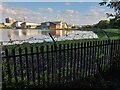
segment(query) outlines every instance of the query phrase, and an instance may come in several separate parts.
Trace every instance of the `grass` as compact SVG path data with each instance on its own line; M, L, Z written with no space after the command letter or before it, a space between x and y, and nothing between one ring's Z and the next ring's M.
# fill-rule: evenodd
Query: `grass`
M120 38L120 29L94 29L96 30L92 30L98 35L99 38L107 38L106 34L111 38ZM107 34L104 33L105 31L106 33Z
M116 70L113 70L109 72L105 72L103 78L102 76L102 80L96 73L96 75L83 78L82 78L78 80L77 80L67 83L61 84L63 83L59 84L55 84L48 87L49 88L63 88L68 89L77 88L85 90L83 89L90 89L88 90L93 89L98 89L102 90L106 89L110 90L108 89L119 90L120 88L120 76L119 78L120 74L120 69ZM8 87L4 86L3 90L8 89L17 90L15 89L23 90L26 88L25 87L23 83L22 83L18 85L16 84L15 83L12 87L6 88ZM35 89L40 89L40 86L38 85L30 85L26 87L27 90L34 88Z

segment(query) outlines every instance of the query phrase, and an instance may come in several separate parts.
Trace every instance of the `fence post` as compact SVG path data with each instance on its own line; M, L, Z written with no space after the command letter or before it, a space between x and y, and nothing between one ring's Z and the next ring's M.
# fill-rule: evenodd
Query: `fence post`
M15 82L18 82L17 75L17 71L16 60L15 53L15 49L12 49L13 59L14 63L13 61L14 65L14 70Z
M63 77L62 77L64 81L62 82L65 82L65 78L64 80L65 76L65 72L66 68L65 70L66 66L66 56L65 58L66 54L65 52L66 50L65 46L66 46L64 43L63 47L63 51L64 49L63 54Z
M73 44L71 42L71 52L69 53L71 53L70 66L70 81L72 81L73 77Z
M70 70L69 69L69 57L70 59L69 54L70 54L69 49L69 44L67 44L67 58L66 65L67 63L66 74L66 81L68 85L69 79L69 75L68 74Z
M54 59L53 55L54 57L53 50L53 45L51 45L51 49L52 61L52 68L51 66L52 72L52 85L54 82Z
M21 48L19 48L19 55L20 61L20 65L21 77L21 81L25 80L24 79L23 74L23 65L21 52L22 52Z
M5 50L6 57L7 65L8 76L8 80L11 84L12 79L11 81L12 78L10 66L9 62L8 49Z
M37 71L38 75L37 73L38 81L38 85L40 85L40 60L39 55L39 51L38 47L36 47L37 59Z
M73 66L73 80L77 79L76 78L76 54L77 56L76 51L76 42L74 45L74 53Z
M42 58L42 86L44 89L45 85L45 74L44 69L45 71L45 65L44 60L45 62L44 58L45 54L44 56L44 46L41 46L41 50Z
M59 44L59 59L58 64L59 62L58 66L59 64L59 72L58 81L60 85L61 82L61 57L62 59L61 50L61 44Z
M46 46L47 52L47 87L49 87L50 82L50 78L49 77L50 73L49 70L50 70L49 67L50 69L49 64L50 64L49 61L49 46L48 45Z
M35 77L34 64L34 58L33 47L31 47L31 53L32 65L32 79L35 86Z
M79 71L77 71L81 68L79 67L80 61L80 43L78 43L77 46L78 46L77 49L77 56L78 54L77 58L77 62L76 60L77 64L77 68L76 66L77 70L76 68L77 75L77 79L79 79L78 75L79 77Z
M26 46L25 49L25 54L26 62L26 66L27 78L27 85L31 84L30 83L29 73L29 69L28 58L28 51Z

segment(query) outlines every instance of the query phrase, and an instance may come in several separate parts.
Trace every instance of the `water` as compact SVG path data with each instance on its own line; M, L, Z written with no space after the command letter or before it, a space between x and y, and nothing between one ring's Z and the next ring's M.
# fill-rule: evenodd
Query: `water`
M28 30L12 29L1 29L0 32L0 36L3 36L0 38L0 42L5 42L1 44L20 44L24 42L32 43L43 42L47 42L52 41L51 36L50 38L49 33L51 33L53 37L56 41L70 40L77 39L83 39L94 38L98 38L98 37L94 32L90 31L85 31L69 30L70 31L66 30Z

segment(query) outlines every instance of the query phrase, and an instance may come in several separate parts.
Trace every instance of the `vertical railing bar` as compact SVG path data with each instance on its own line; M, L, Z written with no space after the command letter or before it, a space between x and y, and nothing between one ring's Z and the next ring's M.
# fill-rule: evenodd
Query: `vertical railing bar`
M49 46L48 45L46 46L47 50L47 87L49 87L50 83L50 81L49 74L50 76L49 67L50 69L49 64L50 64L49 61Z
M61 81L61 57L62 59L61 50L61 44L59 44L59 71L58 82L60 85Z
M22 58L21 53L22 55L21 51L22 52L21 48L19 48L19 55L20 61L20 65L21 77L22 82L24 80L23 71L23 67Z
M14 66L14 70L15 82L17 83L18 82L17 75L17 71L16 60L15 53L15 49L12 49L13 60Z
M90 46L89 51L89 57L90 55L89 60L89 74L91 77L91 65L92 57L91 52L92 46L92 42L90 42L89 45Z
M63 54L63 78L65 78L65 70L67 69L65 69L66 67L66 57L65 50L66 52L65 45L64 43L63 47L63 51L64 49ZM64 80L63 82L65 83L65 79Z
M115 40L115 45L116 49L115 50L115 54L116 62L118 62L117 53L118 55L117 50L118 50L117 45L117 40ZM118 67L118 63L116 63L117 68L116 66L117 69Z
M101 60L101 68L103 72L103 67L104 55L104 41L101 41L101 46L102 44L101 48L102 46L102 55L103 53Z
M94 46L94 41L92 41L92 54L91 67L92 68L91 73L92 77L94 74L94 61L95 55L94 57L95 50L94 52L95 48L94 50L95 44Z
M114 39L113 46L113 58L114 66L114 70L116 68L115 57L115 41Z
M45 85L45 74L44 69L45 71L44 65L45 67L44 60L44 46L41 46L41 50L42 60L42 70L43 68L42 73L42 82L43 86L42 86L44 89Z
M80 64L79 64L79 67L80 67L80 73L82 77L84 77L84 74L83 74L83 68L85 68L83 67L83 58L84 58L84 53L83 53L84 48L83 48L83 43L81 43L81 48L80 49L81 49L81 55L80 56L82 57L80 58ZM79 75L80 76L80 75ZM81 78L81 77L80 78Z
M29 85L30 81L29 75L29 71L28 58L28 54L27 47L25 47L25 54L26 62L26 66L27 78L27 85Z
M3 70L4 70L2 65L2 82L3 82L7 79L5 79L4 71ZM3 63L2 62L2 64L3 64Z
M11 84L12 79L11 70L10 69L9 58L8 53L8 49L6 49L5 52L7 64L8 76L8 80Z
M107 58L108 56L107 48L108 44L107 39L105 42L105 51ZM105 68L105 72L107 68L106 65L108 57L107 59L106 57L106 61L104 62Z
M69 78L68 74L70 70L69 69L69 61L70 63L69 58L69 44L67 44L67 62L66 60L67 64L66 62L67 66L66 70L67 68L66 73L66 77L67 79L66 80L68 85L69 80L68 76Z
M96 54L96 50L98 46L96 45L98 45L96 40L94 44L95 44L94 51L95 51L95 55L94 66L94 74L96 74L96 68L97 70L96 65L96 58L97 60Z
M72 76L73 72L72 74L73 68L73 44L71 42L71 53L70 66L70 81L72 81L73 75Z
M34 58L33 51L33 47L31 47L31 53L32 65L32 77L34 85L35 85L35 77L34 64Z
M110 57L110 50L109 52L110 46L110 40L107 40L107 45L108 43L107 48L107 52L108 58L106 62L108 63L106 64L108 67L105 68L109 69L107 68L110 66L107 65L111 65L109 63Z
M52 61L52 68L51 66L52 72L52 85L54 82L54 62L55 64L54 59L53 55L54 57L53 50L53 45L51 45L51 49Z
M78 50L77 56L78 54L77 59L77 71L76 69L77 73L77 79L79 79L79 78L78 75L79 77L79 72L78 71L80 67L79 66L80 62L79 58L80 60L80 50L79 52L80 48L80 43L77 44L78 46L77 52Z
M39 49L40 48L36 47L37 59L37 75L38 81L38 85L40 85L40 64L39 53Z
M56 84L58 81L58 75L57 77L58 71L57 73L58 69L58 64L57 66L58 62L57 51L57 44L54 44L54 53L55 57L54 64L55 62L54 66L55 74L54 72L55 76L55 80L54 80Z
M74 60L73 65L73 80L77 79L76 78L76 73L75 75L76 69L76 42L74 45L74 57L73 62Z
M120 38L118 41L118 54L119 52L120 52ZM119 53L118 55L118 58L120 58L120 54ZM120 60L119 62L119 69L120 67Z
M105 60L106 53L105 50L105 46L106 44L104 39L103 44L103 49L104 53L103 64L102 62L103 66L103 72L105 69L105 62L104 64Z
M111 45L110 56L111 56L110 63L110 67L112 70L113 58L113 51L112 53L113 49L113 40L111 40Z
M86 66L85 63L86 65L86 42L84 42L84 51L83 58L84 56L83 60L84 64L83 65L83 75L85 78L86 74L86 68L85 70Z
M88 76L89 72L88 73L89 69L89 59L88 61L89 53L89 42L87 42L86 45L87 49L86 47L86 53L87 51L86 55L87 55L86 59L85 63L86 61L86 76Z

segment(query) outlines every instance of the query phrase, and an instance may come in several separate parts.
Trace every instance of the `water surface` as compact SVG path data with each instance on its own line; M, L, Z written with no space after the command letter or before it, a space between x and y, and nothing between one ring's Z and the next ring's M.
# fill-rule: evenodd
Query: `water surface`
M90 31L85 31L69 30L29 30L13 29L1 29L0 32L0 36L3 36L0 38L0 42L5 42L3 43L11 41L15 43L20 43L27 42L32 43L41 42L45 42L52 41L51 37L49 35L50 32L51 34L56 41L70 40L77 39L83 39L94 38L98 38L98 37L94 32Z

